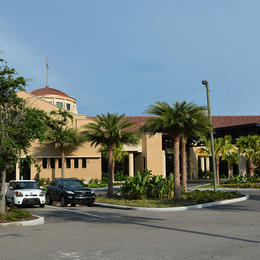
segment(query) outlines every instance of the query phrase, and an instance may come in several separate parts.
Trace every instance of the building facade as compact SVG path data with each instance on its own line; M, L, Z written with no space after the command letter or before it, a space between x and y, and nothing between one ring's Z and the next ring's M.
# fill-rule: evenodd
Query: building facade
M164 177L169 175L173 168L173 152L171 139L166 134L157 134L150 136L147 134L143 134L139 144L136 146L124 146L123 150L129 152L126 173L130 176L134 176L137 172L146 169L151 170L154 175L160 174ZM26 100L30 106L36 107L43 110L48 113L61 107L71 113L73 117L73 127L79 130L85 125L90 122L94 118L78 114L77 109L76 99L58 90L47 87L41 89L35 90L30 93L23 91L17 94ZM88 182L92 179L96 179L101 180L101 153L98 147L91 147L89 143L85 143L84 145L70 152L66 152L66 164L65 177L76 177ZM212 119L216 137L221 137L230 134L234 140L241 135L258 134L260 130L260 116L213 116ZM61 176L61 152L53 147L49 146L41 146L37 141L32 144L29 154L35 158L41 169L40 178L48 178L53 179ZM199 177L199 169L203 170L210 170L211 164L209 157L200 154L196 151L201 148L196 142L187 143L187 175L188 179L195 179ZM25 160L21 157L22 170L17 166L14 173L10 174L9 179L34 179L37 172L35 166L31 166L27 165ZM149 117L143 116L125 118L134 121L136 130L140 128L146 121ZM246 169L246 165L245 156L240 153L239 168L239 173L244 176Z

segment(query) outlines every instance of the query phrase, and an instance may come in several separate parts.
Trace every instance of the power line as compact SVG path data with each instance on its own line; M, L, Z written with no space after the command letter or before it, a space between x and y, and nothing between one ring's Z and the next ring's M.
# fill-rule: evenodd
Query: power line
M91 109L104 108L108 107L117 106L128 104L143 102L156 99L160 98L167 97L175 95L177 95L193 91L200 89L204 88L203 87L199 87L199 88L190 89L188 90L175 93L166 95L160 96L144 99L139 100L131 101L120 103L108 105L99 106L95 107L82 108L78 108L78 110L86 110Z

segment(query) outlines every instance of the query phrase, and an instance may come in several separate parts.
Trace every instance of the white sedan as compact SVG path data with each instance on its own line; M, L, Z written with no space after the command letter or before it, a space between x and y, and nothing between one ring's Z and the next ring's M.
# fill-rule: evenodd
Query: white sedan
M33 180L14 180L9 182L9 184L7 189L5 198L6 200L6 204L10 206L29 205L39 205L40 207L44 207L45 205L45 195L43 191L39 188L37 183Z

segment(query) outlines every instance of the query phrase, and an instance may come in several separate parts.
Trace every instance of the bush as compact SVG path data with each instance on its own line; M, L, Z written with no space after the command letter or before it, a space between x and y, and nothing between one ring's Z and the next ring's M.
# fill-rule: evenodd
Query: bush
M194 190L196 191L191 192L187 192L182 194L182 197L191 201L197 201L199 204L213 202L227 199L236 198L240 197L240 193L239 193L235 191L216 191L218 192L208 190L204 191Z
M123 174L123 173L119 171L117 171L114 175L114 180L117 181L124 181L129 177L124 175Z
M174 183L173 180L173 176L172 172L167 178L164 178L160 175L152 175L151 171L146 169L143 173L139 172L133 177L128 177L123 185L122 184L121 190L122 196L126 199L139 199L152 198L156 198L160 199L165 197L169 198L173 196Z
M6 210L7 214L6 216L5 216L1 214L0 215L0 219L2 219L9 222L12 221L14 221L18 219L23 219L32 217L32 216L31 212L25 210L19 209L16 207L10 207L10 208Z
M103 173L102 171L102 178L101 179L102 183L108 183L108 173Z

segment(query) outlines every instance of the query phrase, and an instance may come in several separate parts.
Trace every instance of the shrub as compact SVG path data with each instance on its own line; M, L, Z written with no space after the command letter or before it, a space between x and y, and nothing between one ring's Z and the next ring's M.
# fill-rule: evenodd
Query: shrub
M108 173L103 173L102 171L102 178L101 179L102 183L108 183Z
M160 175L152 175L151 171L146 169L142 173L138 171L134 177L128 177L123 185L122 184L121 190L122 196L126 199L139 199L152 198L156 198L160 199L166 197L168 198L173 197L174 182L173 181L173 176L172 172L167 178L164 178Z

